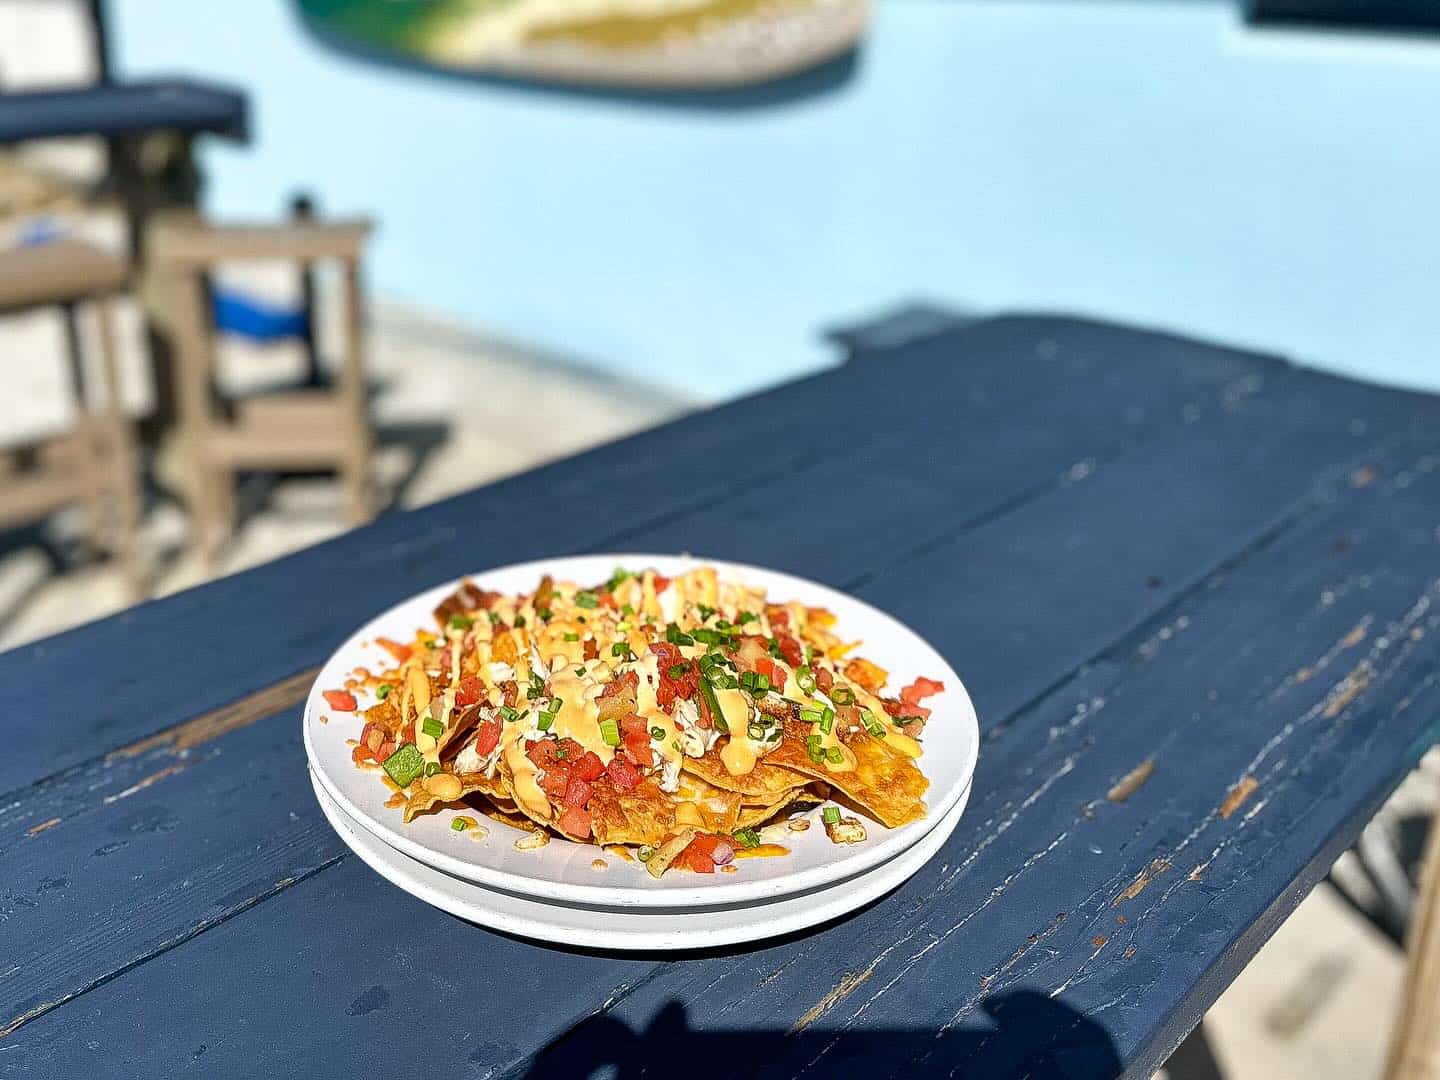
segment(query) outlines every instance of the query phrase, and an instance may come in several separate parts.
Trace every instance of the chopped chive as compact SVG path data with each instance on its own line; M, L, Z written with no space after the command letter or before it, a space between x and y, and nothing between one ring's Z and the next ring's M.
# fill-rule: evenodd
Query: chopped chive
M377 701L384 701L393 690L392 684L384 683L378 686L376 690L376 697Z
M612 591L620 584L629 579L635 576L633 572L621 567L617 566L614 572L606 583L607 590Z
M563 634L563 640L567 642L579 642L579 634L575 632L567 632Z
M755 685L758 693L767 693L772 689L770 681L768 676L762 673L756 673Z
M883 726L868 708L861 708L859 712L861 720L869 734L877 738L885 738L885 730Z
M487 613L488 618L492 625L492 626L501 624L500 616L492 611Z
M824 759L824 752L821 746L821 736L818 734L813 734L806 737L805 743L808 756L815 762L820 764Z
M664 728L657 725L650 728L650 734L653 739L658 740L663 740L666 733Z
M816 688L816 681L812 671L807 667L801 667L796 669L795 674L795 680L797 685L803 692L808 694L814 692Z
M849 705L854 703L855 699L854 692L847 687L837 686L833 686L829 696L837 705Z
M717 689L737 689L740 683L735 677L713 670L706 674L706 681L711 686Z
M548 731L553 724L556 714L552 712L547 712L539 714L537 721L537 730L543 732Z
M539 618L548 623L553 617L553 612L547 607L536 612Z
M825 806L822 811L822 819L825 824L835 824L839 822L840 816L840 811L838 807L834 806Z
M681 631L677 625L672 622L667 625L666 632L666 639L669 643L679 645L686 646L695 644L695 639L691 636Z
M669 666L667 673L668 677L672 680L677 680L684 677L689 670L688 664L680 663Z
M632 605L627 603L621 606L621 614L628 617L635 615L635 611Z
M463 832L469 827L469 823L464 818L458 817L452 820L451 827L452 831Z
M611 656L632 658L632 654L628 643L624 642L617 642L611 646Z
M697 607L701 617L702 621L708 620L711 616L715 614L716 609L704 604L698 604Z
M599 724L599 731L604 742L611 747L618 747L621 743L621 737L617 721L612 717L601 720Z
M733 624L726 620L721 619L716 621L716 628L723 631L728 631L732 629Z
M513 624L514 628L526 628L527 622L524 616L517 614L514 619Z
M732 644L732 638L730 634L718 630L701 628L693 631L691 635L695 641L710 645L725 645Z
M830 763L835 764L843 763L844 759L844 754L839 746L830 746L827 750L827 758Z
M474 619L462 614L454 614L449 618L448 623L449 628L462 631L467 630L473 625Z
M757 615L748 611L740 611L737 616L737 624L742 626L750 622L758 619Z
M799 715L800 720L804 722L817 724L823 722L823 710L819 708L805 707L800 710Z
M579 677L586 675L586 668L582 666L576 668L576 676Z
M819 724L820 730L825 734L829 734L832 730L835 717L834 711L828 708L823 709Z
M595 609L598 605L598 596L592 591L586 590L582 590L575 593L574 600L577 606L588 609Z
M783 652L780 650L777 638L770 638L768 642L768 649L769 653L773 658L780 659L784 659Z
M439 738L443 733L443 726L439 721L432 717L426 717L422 724L421 730L426 734L433 738Z
M424 775L428 777L436 775L440 772L441 768L440 764L437 762L428 762L425 767Z
M507 705L502 705L498 710L506 722L514 722L519 720L526 714L519 711L514 708Z
M733 835L733 839L737 842L744 848L753 848L759 846L760 842L760 838L757 832L753 828L747 827L736 831Z

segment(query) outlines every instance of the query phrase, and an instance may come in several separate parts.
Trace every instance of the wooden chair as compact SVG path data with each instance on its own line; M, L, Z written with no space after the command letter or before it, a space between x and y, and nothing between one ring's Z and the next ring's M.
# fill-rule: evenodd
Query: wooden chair
M145 583L137 536L142 500L137 456L131 427L124 415L120 399L111 298L128 287L128 270L126 262L88 244L64 240L0 252L0 313L13 313L51 306L60 308L66 320L72 388L78 414L73 431L47 441L35 450L36 467L21 469L15 454L0 454L0 525L40 518L68 504L85 503L91 507L93 538L116 551L132 598L138 600L144 595ZM98 318L99 363L104 400L96 402L87 391L76 309L82 302L94 305Z
M351 521L357 525L369 519L368 466L371 438L366 408L360 276L361 249L370 227L366 222L305 223L270 226L215 226L192 220L168 220L151 228L147 244L153 303L160 308L174 345L180 443L188 475L189 497L201 558L212 569L233 525L235 472L246 469L331 468L339 472L348 497ZM338 375L332 387L310 387L250 396L222 409L214 391L215 361L213 321L206 274L219 263L278 261L309 263L330 259L342 265L346 345Z

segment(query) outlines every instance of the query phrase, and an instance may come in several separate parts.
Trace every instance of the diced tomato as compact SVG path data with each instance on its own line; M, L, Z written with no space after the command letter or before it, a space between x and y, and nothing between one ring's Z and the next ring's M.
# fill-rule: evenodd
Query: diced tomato
M611 759L606 769L610 779L617 789L623 792L631 790L639 784L641 775L634 765L621 756L617 755Z
M882 703L887 713L896 718L911 716L926 719L930 717L932 710L922 705L890 699L882 699Z
M354 712L358 706L355 696L351 692L344 690L326 690L322 695L331 708L341 712Z
M594 752L587 751L572 770L575 775L586 781L593 781L606 772L605 765Z
M631 712L620 719L619 724L622 738L633 735L643 735L648 739L648 726L643 718Z
M775 605L766 605L766 615L772 628L777 630L788 629L790 622L789 612L785 608Z
M371 751L363 743L353 748L352 749L352 762L358 764L370 761L372 756Z
M461 680L456 692L455 702L456 706L465 707L476 704L485 699L487 692L484 682L476 676L467 676Z
M607 683L598 697L602 699L618 695L628 695L633 698L638 688L638 675L633 669Z
M638 768L651 768L654 764L654 756L648 735L643 737L630 737L625 739L623 743L623 751Z
M675 863L683 868L699 873L713 874L715 870L715 863L709 855L696 849L693 842L680 854Z
M784 660L793 667L803 666L804 662L804 653L798 641L787 632L778 629L775 634L778 647Z
M378 637L375 642L386 650L396 661L402 663L410 657L412 651L411 647L407 646L388 638Z
M785 678L782 669L767 656L755 661L754 670L757 674L762 675L769 681L770 685L778 691L784 687Z
M592 791L591 785L572 772L568 781L563 798L566 807L584 807L591 797Z
M945 690L942 682L919 676L915 681L900 691L900 697L903 702L912 705L918 704L923 698L937 694Z
M721 837L711 834L700 834L694 838L686 850L703 854L708 858L712 855L718 845L721 841Z
M583 644L583 658L588 661L599 659L598 645L593 638L586 638Z
M396 751L397 745L393 738L384 742L374 753L375 760L383 763L387 759Z
M684 658L678 646L667 642L656 641L649 645L650 652L656 656L660 679L656 691L657 705L668 713L673 712L674 701L678 698L692 699L697 691L699 675L695 663ZM684 668L674 677L670 676L671 669Z
M475 752L483 758L492 752L498 744L502 727L500 719L493 716L481 722L478 728L474 744Z
M561 762L546 768L538 780L539 786L552 800L559 801L563 800L568 789L571 778L570 770Z
M671 579L656 572L654 576L654 588L657 595L666 590L671 584Z
M607 589L602 588L595 591L597 598L600 605L611 609L618 610L619 605L612 592Z
M561 831L576 838L588 838L591 832L591 815L581 807L567 805L558 819L558 825Z

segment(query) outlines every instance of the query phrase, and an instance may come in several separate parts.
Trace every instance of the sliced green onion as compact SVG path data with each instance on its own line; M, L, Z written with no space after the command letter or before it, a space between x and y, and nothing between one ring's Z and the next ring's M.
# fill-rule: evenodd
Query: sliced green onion
M840 818L840 811L838 807L834 806L825 806L822 811L822 819L825 824L835 824L839 822Z
M750 723L747 730L750 739L759 741L765 739L765 728L762 724L756 723Z
M739 680L740 687L750 693L754 693L755 689L755 672L745 672L740 675Z
M514 722L520 719L523 714L511 706L503 705L498 710L503 718L507 722Z
M636 852L636 857L640 862L645 863L649 861L655 853L655 848L649 845L645 845L638 848Z
M516 628L523 628L527 625L527 621L523 615L516 614L512 625Z
M876 718L868 708L860 708L859 713L862 722L869 734L877 738L885 738L885 728Z
M733 643L731 635L721 631L712 629L701 628L693 631L691 635L695 641L710 645L725 645Z
M667 671L668 677L672 680L677 680L682 678L689 672L689 665L682 663L670 665Z
M843 752L839 746L831 746L827 748L827 758L830 763L835 764L841 764L844 760L844 756Z
M621 606L621 612L623 616L629 617L634 615L635 611L632 605L628 603Z
M744 848L753 848L759 846L760 842L760 838L757 832L753 828L747 827L736 831L733 835L733 839Z
M548 608L537 610L537 615L544 621L548 623L553 617L553 612Z
M807 752L810 757L818 762L823 759L823 751L821 747L821 736L818 734L812 734L806 737L805 742Z
M549 730L555 719L556 713L550 712L541 712L537 719L537 730L544 732Z
M599 730L603 740L609 747L618 747L622 742L618 722L611 716L600 721Z
M669 643L673 644L686 646L695 644L695 639L691 636L681 631L674 622L667 624L666 633L666 639Z
M818 724L823 721L823 709L812 707L805 707L800 709L799 716L800 720L804 722Z
M617 567L606 583L607 590L612 591L620 584L629 579L635 576L633 572L621 567Z
M538 675L532 674L529 680L526 695L528 700L536 700L544 695L544 682Z
M733 676L717 671L708 672L705 680L711 686L717 689L736 689L740 685L738 680Z
M770 655L774 658L784 660L783 652L779 649L778 639L771 637L768 641L768 650Z
M816 688L816 681L812 671L807 667L801 667L796 669L794 677L797 685L803 692L808 694L814 692Z
M701 679L700 684L701 691L711 715L712 722L715 728L725 734L729 734L728 725L720 709L712 686L707 680Z
M755 683L757 692L762 693L768 693L772 688L769 677L762 673L756 673Z
M716 621L715 625L717 629L724 631L732 630L733 624L726 620L721 619Z
M499 625L501 622L500 616L494 611L487 612L487 616L492 626Z
M618 642L612 645L611 652L612 656L629 658L633 658L633 654L627 642Z
M586 668L582 666L576 668L576 676L579 677L586 675Z
M422 723L421 730L426 734L433 738L439 738L443 733L444 727L439 721L432 717L426 717Z
M383 762L383 768L397 786L403 789L409 786L422 773L425 762L422 753L411 743L406 743L400 747Z
M428 762L425 767L424 775L427 777L433 776L439 773L441 769L439 762Z
M469 827L469 822L459 816L452 820L451 827L452 831L463 832Z
M376 690L376 701L384 701L392 691L394 687L390 684L384 683L378 686Z
M827 707L823 709L819 725L820 729L823 733L828 734L832 731L835 714L832 710Z
M653 739L658 740L663 740L666 733L664 728L659 726L650 727L650 734Z
M575 632L567 632L563 634L563 640L567 642L577 642L579 639L579 634Z
M569 757L569 749L562 747L555 749L555 757L561 761Z
M698 604L697 607L703 621L708 619L715 614L716 609L703 604Z
M576 593L574 597L574 601L577 606L588 609L595 609L598 605L598 597L593 591L585 590L581 590Z
M828 696L838 705L848 705L853 704L855 700L855 696L852 690L847 687L837 685L833 686Z
M473 625L474 619L462 614L453 614L448 621L448 626L452 629L463 631L469 629Z
M758 619L757 615L748 611L740 611L737 616L736 624L742 626L750 622Z

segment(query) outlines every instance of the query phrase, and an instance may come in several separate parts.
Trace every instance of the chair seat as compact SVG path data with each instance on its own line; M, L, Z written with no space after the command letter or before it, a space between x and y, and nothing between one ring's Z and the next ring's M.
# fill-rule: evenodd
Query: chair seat
M44 305L66 303L117 292L127 286L128 268L124 260L91 245L68 239L0 252L0 312L21 310Z

